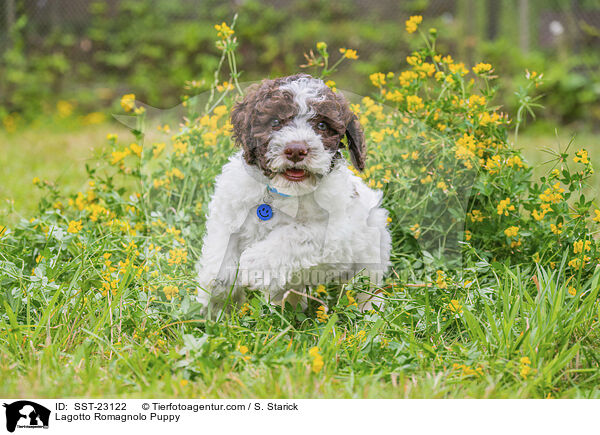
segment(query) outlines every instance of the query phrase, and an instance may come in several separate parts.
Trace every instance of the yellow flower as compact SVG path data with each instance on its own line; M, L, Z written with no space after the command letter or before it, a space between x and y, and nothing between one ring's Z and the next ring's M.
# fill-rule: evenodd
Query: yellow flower
M583 266L589 262L590 258L586 255L584 255L583 259L583 263L580 258L576 258L569 261L568 266L577 269L579 269Z
M164 143L154 143L153 146L153 156L156 157L160 155L165 148L166 144Z
M463 136L456 141L455 156L458 159L462 160L464 165L470 170L473 166L471 162L474 158L477 147L474 136L465 133Z
M485 218L485 217L480 210L473 209L469 214L469 216L471 220L471 222L482 222Z
M346 58L355 60L358 59L357 51L352 49L340 48L339 50L342 55Z
M323 294L327 295L327 291L325 285L321 284L316 287L315 291L318 295Z
M436 283L438 287L438 288L443 289L447 288L447 282L446 284L445 274L442 270L438 270L437 273Z
M596 216L592 219L594 221L598 223L600 223L600 209L596 209L594 212Z
M386 84L385 76L382 72L378 72L370 75L369 78L372 84L376 87L381 88L382 86Z
M32 183L35 185L39 184L40 183L40 179L39 177L35 177L32 179Z
M167 299L168 300L170 301L174 296L174 295L179 293L179 290L177 286L169 285L163 287L163 292L164 292Z
M514 211L515 209L514 205L511 205L510 202L511 202L510 198L506 198L505 200L501 200L498 206L497 207L497 211L498 215L502 215L503 214L508 217L509 211Z
M125 94L121 99L120 103L123 108L126 112L130 112L134 110L135 106L135 94Z
M539 212L536 208L534 211L533 209L532 215L536 221L539 221L543 219L548 211L549 210L542 210L542 212Z
M560 187L560 182L556 182L552 187L545 190L544 193L540 194L539 197L542 201L555 204L559 202L563 199L562 193L566 190Z
M178 264L187 263L187 251L184 249L173 249L169 250L169 256L168 263L172 265L174 264Z
M318 51L323 51L327 49L327 43L322 41L318 42L317 41L316 47Z
M142 151L142 146L139 145L135 143L131 143L129 148L133 153L139 157L141 157Z
M460 62L462 63L450 64L448 66L449 70L453 73L463 76L468 73L468 71L465 67L464 63Z
M177 178L182 179L185 177L182 171L177 168L173 168L171 171L167 171L166 174L169 177L173 176Z
M106 119L105 115L101 112L91 112L82 117L82 124L87 125L93 125L102 123Z
M239 345L238 347L238 351L242 354L245 355L249 350L247 346L243 345Z
M408 109L410 111L416 111L424 108L424 104L422 99L418 96L414 95L407 95L406 98Z
M401 73L398 77L400 83L402 87L406 87L410 86L413 82L419 78L419 76L416 72L409 70Z
M227 39L228 38L232 35L234 34L234 30L233 30L224 22L223 21L221 25L218 24L213 27L217 30L217 36L223 40Z
M406 27L406 31L409 33L413 33L417 30L418 26L422 21L422 16L411 16L405 23Z
M317 318L318 321L323 323L326 322L329 316L326 311L327 311L327 308L325 306L321 305L317 310L316 312Z
M572 158L575 163L579 162L583 164L587 164L589 163L588 154L586 150L583 149L578 151L577 150L576 157Z
M319 353L319 348L315 346L316 347L312 347L309 351L309 355L313 358L312 367L312 371L315 373L319 373L323 367L324 366L324 362L321 355Z
M575 296L577 292L576 288L572 286L571 285L568 289L568 293L572 296Z
M563 224L562 223L558 223L558 225L552 224L550 226L552 233L558 235L562 233L562 228Z
M346 291L346 295L348 300L348 306L353 306L357 307L357 304L355 299L352 295L350 291Z
M512 167L517 166L522 168L524 165L520 157L518 156L513 156L509 158L508 158L506 162L508 166Z
M82 229L82 224L81 220L77 221L70 221L68 227L67 231L74 234L80 232Z
M233 84L228 82L229 81L225 81L221 84L217 84L216 88L218 92L222 92L226 90L232 90L234 89L234 85Z
M495 174L499 172L502 164L500 156L497 155L490 158L488 158L484 167L488 170L491 175Z
M485 126L491 123L498 124L502 123L501 122L501 117L498 113L494 112L491 116L488 112L484 112L479 115L479 119L480 125Z
M62 100L57 102L56 106L58 114L60 118L65 118L70 116L73 112L73 104L67 101Z
M471 95L469 98L467 103L470 108L480 106L485 106L486 102L486 98L484 96L476 95Z
M427 62L423 62L422 64L414 66L414 70L418 72L420 77L423 78L428 77L432 77L436 71L435 66L432 64Z
M122 161L124 158L130 154L130 149L128 148L123 149L125 150L119 151L113 151L111 154L112 158L111 160L111 164L115 165Z
M524 378L528 378L526 377L530 374L531 370L530 366L524 365L522 365L520 371L520 375Z
M504 234L508 237L516 237L518 233L519 229L519 227L513 226L509 226L504 232Z
M228 113L228 109L226 105L219 105L213 109L213 113L219 118Z
M238 314L240 318L243 318L247 313L251 311L250 309L250 305L248 303L244 303L240 310Z
M530 357L524 357L520 358L520 374L523 378L527 378L527 377L531 372L531 366L530 368L531 362L529 358Z
M573 243L574 251L574 253L577 254L583 252L583 250L588 251L592 250L591 249L591 242L588 240L584 241L580 240Z
M187 151L187 143L185 142L178 141L173 144L173 148L177 156L183 156Z
M417 223L410 227L410 229L414 238L417 239L418 239L421 233L420 227L421 226Z
M458 300L452 299L454 300L451 300L447 307L448 310L456 314L460 314L463 311L462 306Z
M479 74L490 71L492 68L493 67L489 64L485 63L478 63L477 65L472 68L474 73Z
M217 134L214 132L210 131L203 134L202 134L201 138L205 145L210 146L216 146L218 138Z

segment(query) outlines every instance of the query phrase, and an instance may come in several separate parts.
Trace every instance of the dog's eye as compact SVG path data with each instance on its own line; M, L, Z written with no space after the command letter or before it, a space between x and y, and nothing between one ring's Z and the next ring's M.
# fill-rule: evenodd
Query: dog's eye
M317 125L317 129L323 131L327 130L327 124L324 122L319 122Z
M279 127L281 125L281 121L279 119L275 118L271 120L271 126L275 128L275 127Z

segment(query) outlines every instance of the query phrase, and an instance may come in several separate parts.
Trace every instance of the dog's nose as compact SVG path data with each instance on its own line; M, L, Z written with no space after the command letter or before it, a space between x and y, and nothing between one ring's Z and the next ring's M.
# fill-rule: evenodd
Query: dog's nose
M305 142L292 142L287 144L284 150L287 159L295 163L300 161L304 159L308 153L308 148Z

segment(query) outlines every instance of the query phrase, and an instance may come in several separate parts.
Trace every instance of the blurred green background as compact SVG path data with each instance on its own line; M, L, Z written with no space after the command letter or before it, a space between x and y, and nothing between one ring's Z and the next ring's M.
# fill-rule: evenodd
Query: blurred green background
M542 106L535 123L528 122L518 144L532 160L544 161L540 148L564 146L575 132L577 146L588 148L593 161L600 142L600 0L406 0L402 1L244 0L227 1L207 0L3 0L0 10L0 188L0 211L26 212L34 200L30 177L39 176L76 189L84 177L83 163L91 156L90 148L102 146L107 132L126 132L109 115L121 111L118 98L125 93L134 93L137 99L157 108L169 108L179 103L187 81L210 83L220 52L216 49L214 24L239 16L236 26L243 82L298 72L307 52L319 41L326 41L333 53L341 46L358 50L359 61L344 63L334 78L338 88L364 94L370 92L369 73L403 70L415 38L405 32L404 22L411 14L424 16L423 29L437 28L440 48L468 66L484 61L493 64L499 77L500 95L498 102L512 116L517 103L515 92L525 80L525 69L544 74L544 85L538 89Z

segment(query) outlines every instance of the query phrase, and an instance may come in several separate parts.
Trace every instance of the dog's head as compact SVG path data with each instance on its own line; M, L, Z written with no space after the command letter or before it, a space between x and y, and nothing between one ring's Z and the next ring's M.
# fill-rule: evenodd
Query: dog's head
M359 170L364 170L366 151L363 131L356 116L352 113L346 100L341 94L334 93L322 80L313 78L305 73L271 80L265 80L248 88L244 99L234 106L231 117L235 141L243 148L243 156L248 164L257 166L276 185L287 187L306 185L314 185L332 169L335 159L341 156L339 149L344 146L342 139L346 136L353 165Z

